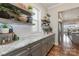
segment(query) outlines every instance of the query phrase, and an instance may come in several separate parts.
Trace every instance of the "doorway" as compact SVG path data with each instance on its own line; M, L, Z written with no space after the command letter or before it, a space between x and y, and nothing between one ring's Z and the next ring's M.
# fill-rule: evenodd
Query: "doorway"
M58 22L58 41L60 45L65 45L65 46L69 44L71 45L73 44L73 45L79 45L79 7L78 8L73 8L74 9L66 10L66 11L63 11L58 13L58 19L59 19L59 22ZM69 41L71 41L71 43ZM71 44L71 43L73 43ZM66 43L66 44L65 44Z

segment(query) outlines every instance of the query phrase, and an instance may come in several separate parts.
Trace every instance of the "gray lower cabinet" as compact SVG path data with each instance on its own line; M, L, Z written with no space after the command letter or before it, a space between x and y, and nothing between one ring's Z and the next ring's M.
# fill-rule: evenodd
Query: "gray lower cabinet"
M50 49L54 46L54 42L55 36L54 35L46 38L47 40L47 51L48 53Z
M21 51L17 54L15 55L17 56L30 56L31 54L30 53L30 49L29 48L26 50Z
M33 47L32 46L30 51L32 56L41 56L42 54L41 48L41 44L39 43L35 44Z
M11 52L4 55L2 56L27 56L31 55L30 52L30 48L23 47L23 48L18 49Z
M22 48L20 48L7 54L4 55L6 56L43 56L47 55L47 54L53 46L55 41L54 42L55 37L54 34L52 35L47 37L33 43L26 46Z
M42 43L41 41L42 49L42 55L46 55L47 53L48 46L47 45L47 39L43 39Z
M49 51L52 47L51 43L54 43L50 41L52 40L48 39L47 42L48 40L47 47L48 48L47 51Z

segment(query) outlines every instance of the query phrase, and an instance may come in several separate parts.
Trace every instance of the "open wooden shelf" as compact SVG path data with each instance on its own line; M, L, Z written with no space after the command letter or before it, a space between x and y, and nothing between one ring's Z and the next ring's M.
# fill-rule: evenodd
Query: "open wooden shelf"
M21 11L21 13L31 16L32 14L32 13L26 10L24 10L10 3L3 3L1 4L8 8L10 7L15 8L16 8L16 9Z

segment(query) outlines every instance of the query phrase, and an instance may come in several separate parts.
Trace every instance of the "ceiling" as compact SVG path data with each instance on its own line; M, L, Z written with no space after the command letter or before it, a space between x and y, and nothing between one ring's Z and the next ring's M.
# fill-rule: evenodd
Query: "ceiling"
M79 7L77 8L76 8L66 11L62 12L63 20L77 20L78 19L79 21Z
M39 3L40 5L48 9L49 8L53 6L53 7L57 5L59 3Z

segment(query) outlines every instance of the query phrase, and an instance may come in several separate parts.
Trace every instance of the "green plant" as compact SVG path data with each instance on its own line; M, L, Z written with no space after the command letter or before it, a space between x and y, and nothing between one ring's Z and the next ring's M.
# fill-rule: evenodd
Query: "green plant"
M20 13L20 9L19 11L16 7L14 7L7 3L1 3L0 6L0 11L9 12L11 12L15 14L20 15L21 11Z
M28 9L32 9L32 6L30 5L29 4Z
M50 17L50 16L47 12L47 16Z
M0 6L0 11L6 11L6 12L10 10L11 9L5 8L7 7Z
M3 24L2 27L3 28L8 28L7 24Z

